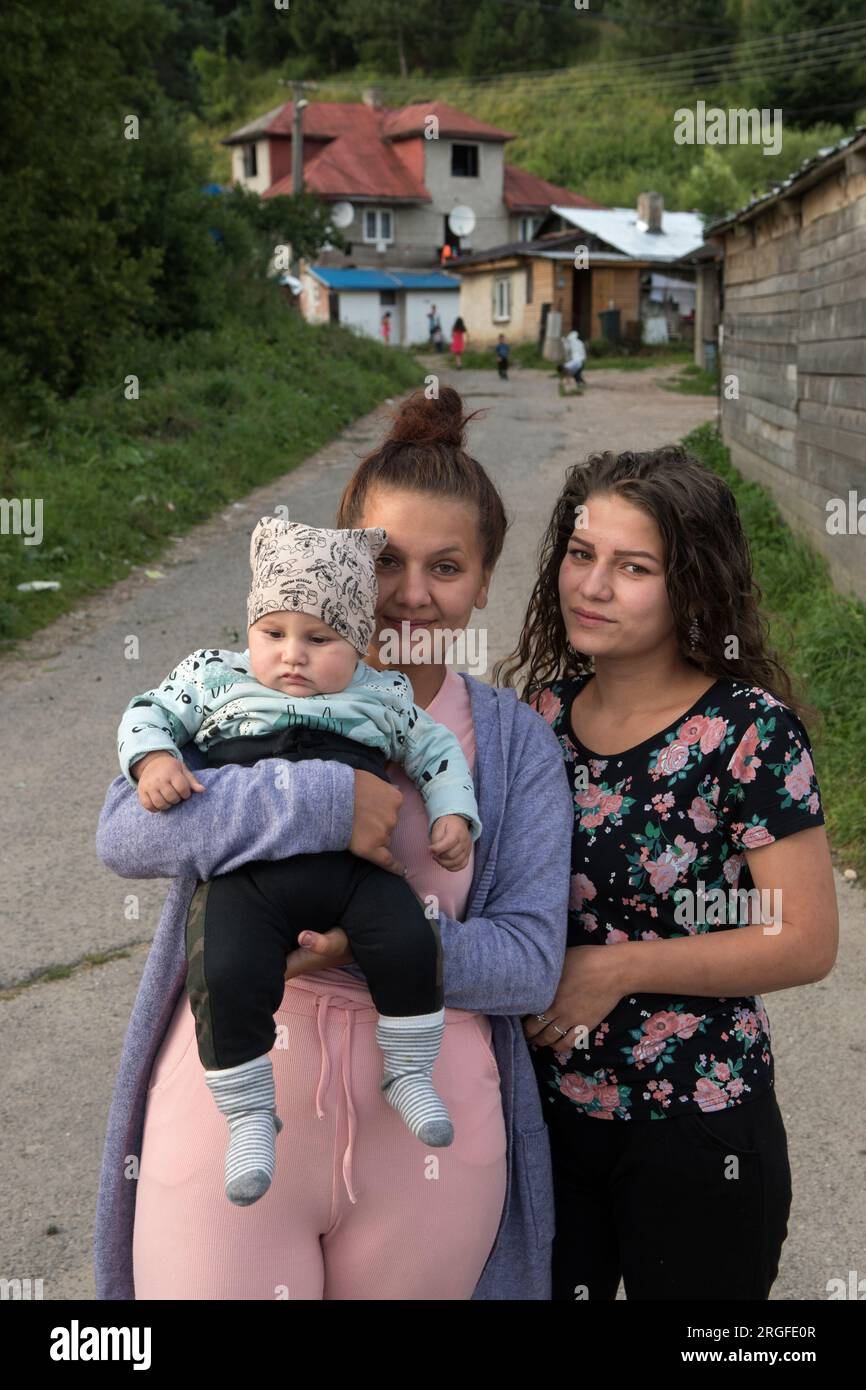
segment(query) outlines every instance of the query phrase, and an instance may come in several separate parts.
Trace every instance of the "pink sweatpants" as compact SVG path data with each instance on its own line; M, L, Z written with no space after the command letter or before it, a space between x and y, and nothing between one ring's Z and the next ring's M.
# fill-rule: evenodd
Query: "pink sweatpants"
M506 1184L506 1141L497 1067L486 1015L446 1009L444 1039L432 1078L450 1111L456 1136L448 1149L429 1149L412 1136L381 1094L382 1058L375 1042L376 1011L364 984L332 970L289 981L275 1020L278 1042L273 1050L277 1111L284 1125L276 1140L277 1167L271 1188L257 1203L241 1209L226 1199L222 1174L229 1129L204 1082L190 1006L183 992L151 1074L138 1183L133 1244L135 1297L146 1300L469 1300L493 1245L501 1216Z

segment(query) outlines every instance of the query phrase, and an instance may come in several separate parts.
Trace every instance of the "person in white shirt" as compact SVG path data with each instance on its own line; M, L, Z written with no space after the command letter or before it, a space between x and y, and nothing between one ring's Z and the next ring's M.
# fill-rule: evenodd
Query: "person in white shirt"
M577 331L573 329L563 340L563 344L566 354L566 360L558 366L557 370L561 381L568 377L573 379L576 387L585 384L583 377L583 369L586 359L586 348Z

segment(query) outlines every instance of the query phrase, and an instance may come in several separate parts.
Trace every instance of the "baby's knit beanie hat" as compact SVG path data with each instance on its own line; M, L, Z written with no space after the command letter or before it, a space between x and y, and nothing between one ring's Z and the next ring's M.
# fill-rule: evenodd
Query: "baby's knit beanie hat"
M247 605L248 627L267 613L285 611L302 612L318 617L365 655L375 626L374 617L378 591L374 561L386 544L387 536L383 528L329 529L288 522L279 517L265 516L254 527L250 544L251 586Z

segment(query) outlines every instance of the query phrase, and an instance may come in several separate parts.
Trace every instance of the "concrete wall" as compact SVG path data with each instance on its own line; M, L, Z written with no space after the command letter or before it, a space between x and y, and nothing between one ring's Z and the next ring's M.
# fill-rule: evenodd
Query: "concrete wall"
M338 292L340 323L381 341L381 317L387 308L391 313L391 345L407 346L412 343L422 343L428 340L427 314L432 304L436 304L447 346L453 322L459 311L459 288L451 290L397 292L395 304L381 305L379 291L342 290ZM301 311L309 322L329 322L329 290L308 272L302 276Z
M527 279L525 261L516 258L493 269L481 269L472 272L464 271L461 276L460 299L460 313L466 324L468 335L467 346L472 349L482 349L494 346L501 331L510 344L531 340L533 333L533 324L537 323L537 293L533 284L533 303L527 306L526 297ZM494 285L498 279L506 279L511 285L511 313L507 321L494 320Z
M470 346L482 349L495 345L501 331L510 344L538 342L543 304L548 304L562 315L563 335L571 328L572 287L574 271L570 261L558 261L537 257L514 257L503 261L495 266L461 273L460 310L470 335ZM503 323L493 318L494 281L504 277L511 282L512 303L510 319Z
M476 214L476 226L471 236L463 239L463 248L481 249L504 243L517 234L519 219L509 215L502 199L504 175L504 150L501 144L478 142L479 174L477 179L451 176L451 139L438 140L401 141L394 145L395 152L414 172L419 173L432 198L432 203L403 205L383 199L374 206L391 209L395 239L382 254L377 252L375 244L363 241L363 203L355 202L355 219L342 233L352 245L351 261L359 266L429 266L435 262L435 250L445 241L445 218L456 205L469 205ZM343 265L347 260L341 252L322 254L321 264Z
M403 297L405 300L404 345L427 342L429 337L427 315L432 304L436 305L442 327L446 352L449 346L451 331L453 323L460 313L460 288L458 284L453 290L417 291L407 291Z
M275 180L271 170L270 141L266 137L249 143L255 143L257 156L257 173L255 177L245 178L244 171L243 146L232 146L232 182L240 185L261 195Z
M383 313L389 309L391 314L391 333L390 342L395 345L401 341L402 321L403 317L399 294L397 304L381 305L378 291L340 291L339 296L339 320L342 325L355 328L366 335L382 340L380 324Z
M828 529L831 499L866 501L866 172L845 172L844 167L798 198L784 200L747 224L739 224L725 237L725 300L722 363L722 431L737 469L768 487L786 520L827 558L835 585L866 600L866 504L861 514L862 533L832 534ZM727 377L735 376L739 399L725 399Z

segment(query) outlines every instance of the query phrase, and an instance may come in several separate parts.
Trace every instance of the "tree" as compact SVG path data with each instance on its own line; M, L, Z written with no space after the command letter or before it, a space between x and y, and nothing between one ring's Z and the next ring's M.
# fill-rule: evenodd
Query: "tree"
M219 249L209 233L210 200L204 195L205 169L189 140L180 114L161 91L156 75L158 58L172 24L159 0L77 0L73 7L12 2L0 15L6 81L0 93L0 124L10 133L0 151L0 301L3 305L4 340L20 371L68 393L112 365L111 351L119 339L136 332L172 333L209 324L219 311Z
M853 123L857 109L866 105L866 16L862 0L743 0L742 19L744 39L753 40L788 36L788 42L778 46L775 57L765 56L760 70L747 80L752 105L782 110L784 122L803 128L824 119L845 124ZM795 34L846 25L863 20L863 28L796 40Z
M556 7L547 0L523 0L518 4L505 0L479 0L464 42L458 46L455 56L459 70L469 74L488 74L560 68L574 61L581 46L595 40L594 27L587 14L576 11L571 0L560 0Z

